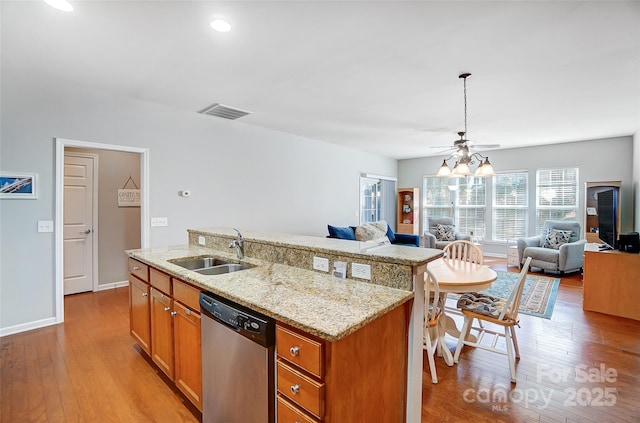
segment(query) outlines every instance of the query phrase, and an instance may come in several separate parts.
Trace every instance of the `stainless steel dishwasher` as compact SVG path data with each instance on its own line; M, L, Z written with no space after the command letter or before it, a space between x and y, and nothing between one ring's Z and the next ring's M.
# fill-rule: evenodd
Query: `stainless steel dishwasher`
M274 352L275 340L275 320L209 292L200 293L202 346L203 423L273 423L275 414Z

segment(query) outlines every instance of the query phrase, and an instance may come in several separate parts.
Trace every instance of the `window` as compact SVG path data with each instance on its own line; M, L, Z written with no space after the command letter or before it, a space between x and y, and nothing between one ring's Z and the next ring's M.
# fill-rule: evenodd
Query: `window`
M578 206L578 167L572 167L570 168L543 169L537 170L536 205L536 233L540 233L546 220L565 219L576 219Z
M462 178L446 178L430 176L423 179L423 227L427 229L427 221L429 217L441 217L445 216L454 217L457 232L472 234L477 237L484 237L485 229L486 193L486 183L484 179L472 177Z
M455 223L457 231L463 233L480 238L485 238L485 222L486 200L486 178L466 177L468 178L458 178L458 187L455 204Z
M367 174L360 177L360 224L381 220L385 220L392 226L396 220L396 180L383 176L375 177Z
M451 191L448 186L450 182L447 178L432 176L434 177L424 177L423 184L423 228L427 228L427 221L428 217L453 217L452 208L453 205L452 200Z
M518 172L500 173L493 177L492 239L499 241L511 241L527 236L528 208L528 189L527 185L528 177L528 171Z
M360 204L361 208L360 213L360 224L367 222L372 222L380 220L381 208L380 194L381 194L380 179L375 179L360 177Z

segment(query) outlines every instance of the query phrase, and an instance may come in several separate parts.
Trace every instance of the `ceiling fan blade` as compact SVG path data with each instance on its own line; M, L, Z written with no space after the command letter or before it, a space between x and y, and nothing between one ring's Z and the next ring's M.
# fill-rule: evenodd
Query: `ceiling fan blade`
M472 147L479 148L500 148L501 145L499 144L471 144Z
M458 149L450 147L448 148L443 149L445 150L438 151L438 152L434 154L437 155L451 154L453 153ZM438 148L436 147L431 147L434 148Z

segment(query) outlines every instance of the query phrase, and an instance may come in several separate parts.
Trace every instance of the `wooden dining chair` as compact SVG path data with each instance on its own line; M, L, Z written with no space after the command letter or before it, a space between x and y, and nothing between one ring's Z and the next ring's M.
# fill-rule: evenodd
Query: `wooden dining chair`
M483 265L483 253L481 248L477 245L467 240L458 240L450 242L443 250L448 260L459 260L466 261Z
M458 301L458 307L464 316L464 324L459 337L454 357L454 363L458 363L459 357L464 345L480 348L507 356L509 363L511 382L516 384L515 360L520 358L515 328L519 323L518 314L523 290L531 259L527 257L516 282L507 300L483 294L475 293L463 294ZM472 328L477 331L477 337L475 342L468 338L474 318L481 322L485 322L501 326L503 331L490 329L487 325ZM504 338L506 350L497 347L499 338ZM486 334L494 336L490 343L483 342Z
M432 383L438 383L435 361L434 357L438 349L440 334L439 319L443 312L443 300L440 295L439 285L437 280L428 269L425 273L425 295L423 331L423 349L427 351L430 371L432 379Z
M451 242L443 248L446 260L453 261L457 260L465 262L474 263L481 265L483 264L483 253L480 247L468 240L457 240ZM455 307L451 305L446 305L447 313L460 315L460 311ZM455 300L455 296L450 296L451 300ZM480 326L482 327L482 323L480 322Z

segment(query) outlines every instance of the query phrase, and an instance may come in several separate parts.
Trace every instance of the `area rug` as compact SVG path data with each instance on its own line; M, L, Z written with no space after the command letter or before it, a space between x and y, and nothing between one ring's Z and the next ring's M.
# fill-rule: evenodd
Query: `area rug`
M521 313L548 319L551 318L557 295L560 279L534 275L527 275L521 301L519 310ZM508 298L518 278L519 273L511 272L496 272L498 277L492 284L490 288L481 292L487 294L503 298Z

